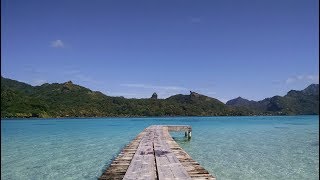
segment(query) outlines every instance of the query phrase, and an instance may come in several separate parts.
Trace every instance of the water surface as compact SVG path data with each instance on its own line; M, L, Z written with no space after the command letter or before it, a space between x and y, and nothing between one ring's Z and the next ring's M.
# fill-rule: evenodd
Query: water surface
M190 117L168 118L93 118L71 119L33 119L1 120L1 179L96 179L124 146L146 127L156 124L181 124L191 125L193 129L191 141L187 141L182 133L171 133L176 141L197 161L211 173L215 175L219 180L232 179L315 179L319 179L319 116L288 116L276 117L271 116L267 117Z

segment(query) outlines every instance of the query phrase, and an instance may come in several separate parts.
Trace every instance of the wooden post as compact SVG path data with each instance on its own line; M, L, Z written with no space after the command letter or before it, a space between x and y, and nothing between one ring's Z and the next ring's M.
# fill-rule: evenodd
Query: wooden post
M191 139L191 131L189 131L188 134L188 139Z
M186 130L185 133L185 137L189 136L188 135Z
M184 179L182 180L201 179L216 180L216 178L212 175L189 156L174 140L170 135L168 131L185 131L185 136L190 140L192 131L191 126L179 125L161 126L155 125L147 128L142 132L122 150L118 156L105 171L98 180L122 179L126 180L131 179Z

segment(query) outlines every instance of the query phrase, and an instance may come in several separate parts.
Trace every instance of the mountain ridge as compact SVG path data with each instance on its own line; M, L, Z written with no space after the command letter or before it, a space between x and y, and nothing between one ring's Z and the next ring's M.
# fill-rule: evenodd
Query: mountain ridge
M251 100L235 98L226 102L226 105L233 107L250 108L254 111L278 111L280 116L281 114L292 115L315 114L319 114L319 84L312 84L302 90L290 90L286 95L282 96L278 96L278 95L264 99L259 101L255 101Z
M303 90L299 91L294 90L290 91L284 96L275 96L258 101L250 101L240 97L229 101L225 104L217 99L191 91L189 95L177 94L164 99L159 99L155 92L150 98L136 99L129 99L122 97L114 97L106 95L98 91L93 91L85 87L75 84L71 81L60 83L46 83L39 86L32 86L28 84L7 78L1 77L1 118L20 117L39 117L43 118L56 117L118 117L163 116L224 116L247 115L278 115L319 114L319 110L314 109L319 106L319 84L312 84Z

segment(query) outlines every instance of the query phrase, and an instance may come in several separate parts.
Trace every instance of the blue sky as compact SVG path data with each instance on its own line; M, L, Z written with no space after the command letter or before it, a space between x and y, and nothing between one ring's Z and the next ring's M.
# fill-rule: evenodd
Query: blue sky
M178 93L187 94L191 90L225 101L239 96L252 100L258 100L275 95L284 95L288 90L295 89L300 90L310 84L319 82L319 5L317 0L192 0L165 0L161 1L145 0L57 0L53 1L39 0L1 0L1 72L2 76L37 85L44 83L63 82L71 80L75 83L109 95L139 98L148 98L156 91L161 99Z

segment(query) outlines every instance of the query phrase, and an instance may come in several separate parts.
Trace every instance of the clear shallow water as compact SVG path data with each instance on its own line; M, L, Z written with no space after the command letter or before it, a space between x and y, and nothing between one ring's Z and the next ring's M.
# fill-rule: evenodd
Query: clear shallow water
M137 134L150 125L157 124L184 124L191 125L193 129L191 142L184 139L184 133L171 133L177 142L197 161L220 180L231 179L314 179L319 179L319 116L290 116L286 117L190 117L168 118L121 118L79 119L1 120L1 179L96 179L119 152L125 144L129 143Z

